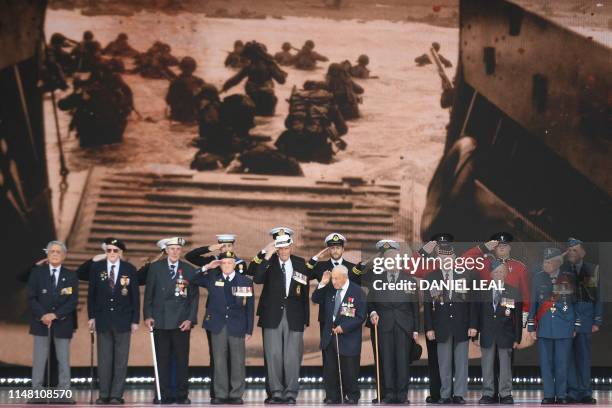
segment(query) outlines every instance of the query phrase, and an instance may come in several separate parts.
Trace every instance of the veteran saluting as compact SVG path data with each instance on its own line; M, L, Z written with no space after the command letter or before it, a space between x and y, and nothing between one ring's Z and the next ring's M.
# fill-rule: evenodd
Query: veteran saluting
M118 239L110 237L106 239L103 244L106 254L106 258L92 263L89 269L88 310L89 319L88 324L90 330L96 330L97 336L98 375L100 392L95 404L124 404L123 394L128 363L131 335L138 327L140 315L140 297L138 281L135 267L131 264L120 259L126 248L125 243Z
M245 340L249 339L253 332L254 310L253 284L251 279L236 272L236 258L233 252L227 250L202 268L203 272L194 279L193 283L206 288L208 292L207 306L203 326L211 335L214 364L214 395L211 399L211 404L243 404L242 396L245 390Z
M191 283L197 271L191 265L179 259L186 241L178 236L165 241L167 258L159 260L151 264L148 272L144 298L143 316L147 327L154 330L154 335L160 384L161 401L155 398L153 403L172 403L170 384L170 362L173 354L176 360L176 403L181 404L189 404L188 393L188 365L190 338L190 330L197 321L197 315L199 295L199 287Z
M293 243L292 237L279 230L276 234L275 241L266 247L264 258L257 266L253 282L264 285L258 305L259 324L264 330L264 350L272 404L295 404L299 389L298 378L303 355L303 332L309 321L309 289L308 282L311 277L311 269L307 268L305 260L291 254Z

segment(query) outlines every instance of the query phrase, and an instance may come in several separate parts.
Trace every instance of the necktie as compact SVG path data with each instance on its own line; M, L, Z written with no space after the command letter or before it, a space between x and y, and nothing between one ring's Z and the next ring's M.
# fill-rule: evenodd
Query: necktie
M175 269L175 265L173 264L171 264L170 267L170 277L171 279L175 279L176 273Z
M226 300L226 304L231 304L233 299L232 293L231 282L228 275L225 278L224 291Z
M332 263L335 268L336 265L337 267L339 263L335 261L332 261Z
M108 282L111 289L112 290L114 289L115 285L115 269L114 271L115 265L111 265L111 267L109 275L109 280Z
M287 281L287 276L286 272L285 263L282 263L281 266L282 274L283 272L285 286L286 294L288 294Z
M54 287L57 287L57 281L58 283L57 274L57 269L53 268L55 269L52 269L52 278Z
M341 296L342 289L338 289L335 296L334 309L334 314L333 312L334 319L335 319L337 315L342 301Z

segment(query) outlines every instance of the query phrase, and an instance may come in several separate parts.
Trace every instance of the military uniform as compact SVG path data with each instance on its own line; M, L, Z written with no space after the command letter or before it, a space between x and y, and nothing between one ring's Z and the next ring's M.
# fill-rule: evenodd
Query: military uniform
M196 273L195 269L190 265L180 260L176 263L171 263L169 257L152 263L149 268L144 298L143 315L145 320L150 318L154 319L154 333L159 373L162 402L171 402L170 378L169 380L171 355L176 359L176 373L177 389L176 396L178 401L188 401L188 369L190 330L182 331L178 327L185 321L190 321L194 326L197 321L197 315L199 295L198 287L191 282ZM176 241L169 241L166 245L179 245Z
M317 61L326 62L330 60L328 58L314 51L314 41L308 40L297 54L294 61L295 68L302 70L315 70Z
M599 266L582 260L575 265L567 261L561 266L561 270L572 274L576 282L576 297L575 312L580 324L576 329L576 335L572 341L572 349L570 355L568 378L568 397L578 402L587 403L593 403L597 402L592 398L591 373L591 364L592 326L602 327L603 319L603 310L602 287L600 277ZM569 238L568 246L582 245L582 242L574 238Z
M253 284L251 279L236 272L226 275L218 268L197 275L192 282L207 289L208 293L205 316L202 327L211 335L209 344L212 351L211 367L214 371L213 381L214 393L211 397L218 402L224 402L235 403L241 401L245 388L245 359L246 355L245 344L245 335L252 335L254 315L254 299ZM226 252L221 255L219 259L234 257L233 252Z
M121 32L116 39L108 43L106 47L102 51L103 54L112 56L117 57L136 57L140 53L129 45L127 35Z
M352 80L344 68L340 64L334 63L329 66L325 81L323 82L311 81L307 81L303 84L305 89L325 89L333 94L334 100L344 119L349 120L358 118L360 116L358 104L363 100L358 95L364 94L364 88Z
M140 292L135 267L130 263L120 260L113 264L108 260L104 259L90 264L89 273L88 298L87 302L89 319L95 319L95 327L97 335L98 375L101 401L106 402L110 399L121 401L123 394L127 369L131 338L131 324L139 324L140 312ZM115 239L110 239L104 242L125 250L125 243Z
M78 302L78 279L75 273L61 265L55 266L46 264L33 268L28 279L27 290L28 303L31 311L30 334L34 336L34 345L32 369L32 389L42 389L45 375L45 367L49 350L49 332L53 337L58 364L59 383L57 388L70 389L70 343L75 327L75 312ZM51 331L41 320L42 316L49 313L54 313L58 318L52 322Z
M565 401L567 396L567 386L568 366L573 336L581 322L576 316L575 305L575 281L571 273L557 270L550 275L543 271L537 273L533 279L531 301L528 320L528 331L537 333L540 368L544 392L544 398L543 403L551 403ZM561 252L555 248L550 248L545 251L544 260L562 256Z

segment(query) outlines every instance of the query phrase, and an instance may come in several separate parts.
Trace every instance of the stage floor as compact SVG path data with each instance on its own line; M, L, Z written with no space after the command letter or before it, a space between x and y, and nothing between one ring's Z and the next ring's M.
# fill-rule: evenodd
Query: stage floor
M151 402L155 391L151 388L140 388L135 387L127 389L124 396L127 406L153 406ZM516 406L539 406L543 393L539 390L515 390L513 394ZM323 406L324 391L320 389L304 389L299 394L297 406ZM258 388L249 388L244 397L245 405L254 406L264 406L265 390ZM208 405L210 401L208 389L199 386L190 389L190 398L193 405ZM424 403L428 393L427 388L415 388L409 391L410 406L422 407L433 406ZM9 388L2 387L0 391L0 404L8 406L25 406L25 400L10 400L9 395ZM612 390L597 390L593 395L598 401L598 406L612 406ZM76 388L73 393L78 406L89 406L89 390ZM375 389L363 389L359 405L372 405L371 400L375 397L376 393ZM467 396L467 406L477 406L481 395L479 389L471 389ZM567 406L585 406L580 404Z

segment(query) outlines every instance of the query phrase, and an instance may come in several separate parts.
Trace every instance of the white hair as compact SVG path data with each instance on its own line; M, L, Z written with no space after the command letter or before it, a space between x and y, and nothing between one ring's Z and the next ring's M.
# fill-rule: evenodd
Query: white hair
M59 246L64 253L68 252L67 251L67 248L64 242L57 240L53 240L49 242L44 250L46 253L54 246Z
M337 265L332 269L332 273L335 271L339 272L346 276L348 276L349 271L348 270L346 266L342 265Z

